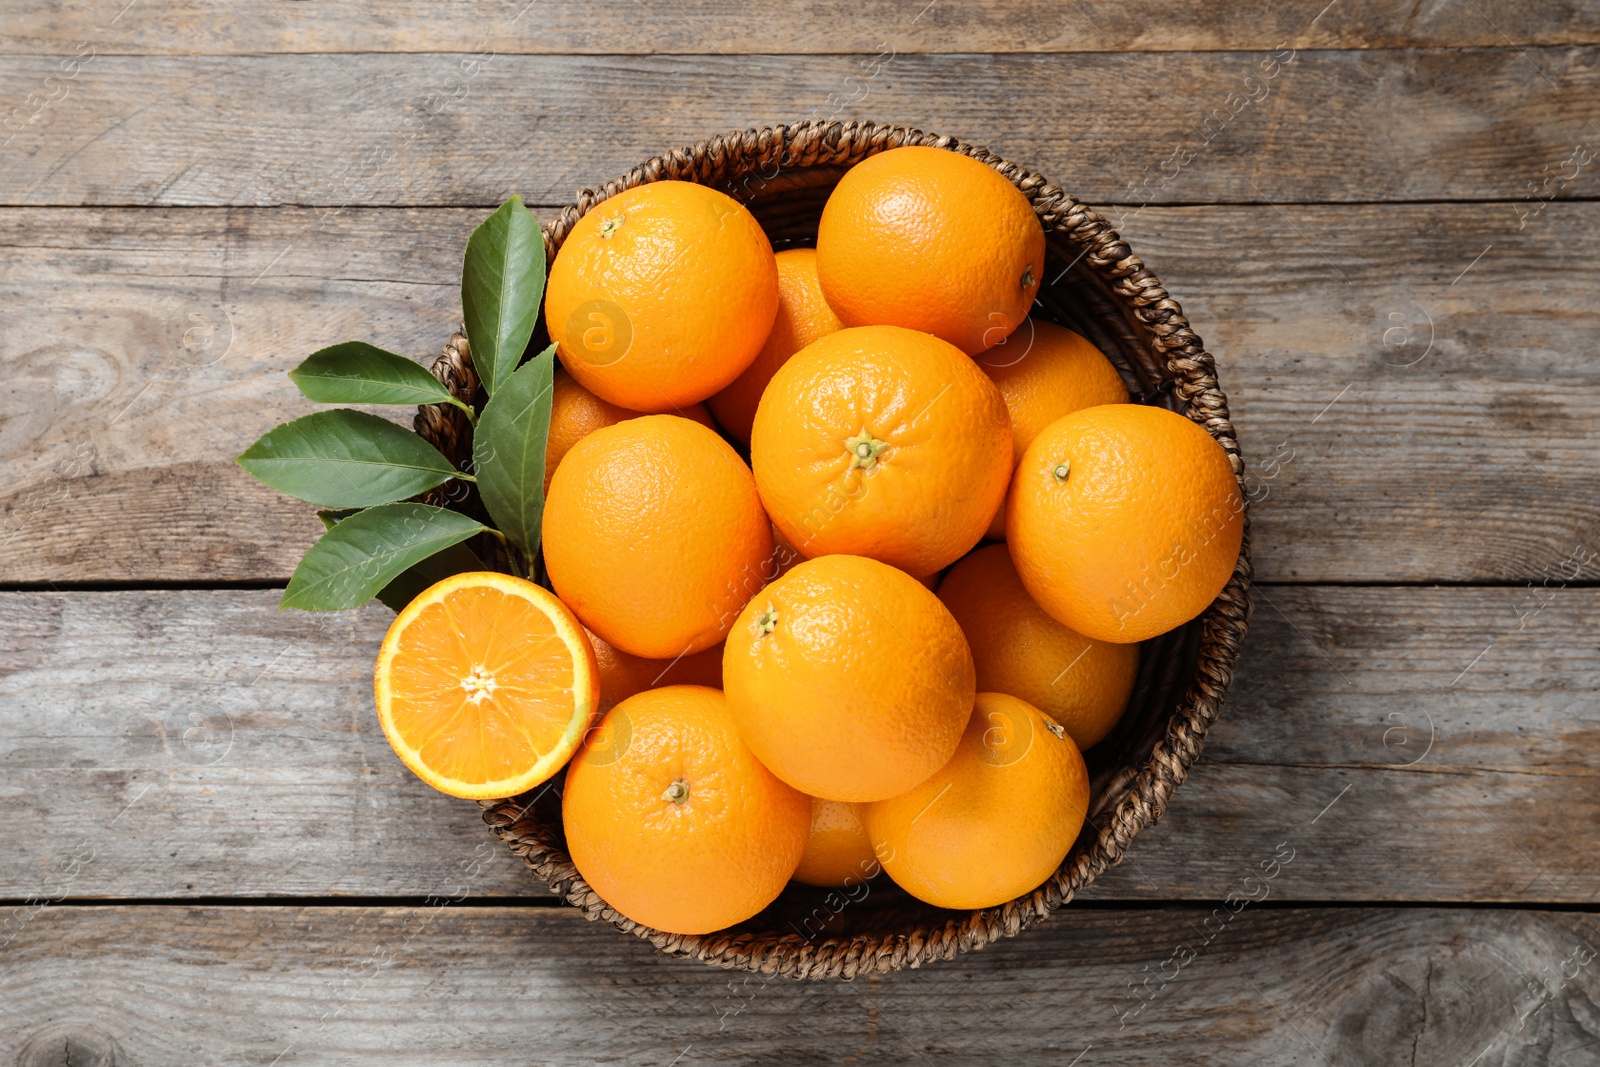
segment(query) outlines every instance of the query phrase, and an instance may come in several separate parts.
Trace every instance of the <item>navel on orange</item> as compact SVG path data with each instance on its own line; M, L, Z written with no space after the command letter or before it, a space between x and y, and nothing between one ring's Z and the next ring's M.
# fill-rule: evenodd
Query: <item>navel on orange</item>
M1022 322L1043 280L1045 241L1041 223L1018 188L992 168L968 156L941 148L908 145L873 156L847 171L825 205L817 236L819 278L828 303L847 326L895 325L932 333L972 356L998 343Z
M752 465L763 503L774 523L799 551L810 558L840 552L879 559L920 578L947 566L978 542L1004 497L1012 465L1009 422L1000 392L965 354L936 337L893 325L846 329L825 336L791 358L773 375L757 411L751 443Z
M476 572L452 576L428 588L395 617L377 657L374 686L378 716L386 737L403 763L427 783L448 794L475 800L519 795L549 778L575 753L597 707L598 679L594 654L577 619L553 594L528 581L500 573Z

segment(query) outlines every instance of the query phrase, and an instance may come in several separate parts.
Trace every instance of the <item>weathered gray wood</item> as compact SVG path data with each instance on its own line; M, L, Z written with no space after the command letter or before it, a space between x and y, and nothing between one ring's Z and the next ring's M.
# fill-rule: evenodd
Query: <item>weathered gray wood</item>
M0 896L341 895L459 893L458 885L491 895L541 891L483 826L475 803L443 797L400 766L385 740L371 705L371 662L392 613L375 604L359 612L318 615L276 611L277 591L43 595L10 593L0 598L17 612L3 623L0 707L5 708L0 804L9 814L0 833L18 835L5 865Z
M1218 360L1251 471L1256 574L1267 581L1495 581L1540 579L1599 535L1600 491L1592 434L1600 413L1592 340L1600 323L1600 206L1556 203L1523 220L1512 204L1112 209L1113 216L1179 299ZM481 209L354 209L327 215L306 209L0 209L0 296L9 327L0 333L0 365L12 387L0 400L0 581L284 580L321 529L310 509L274 494L239 472L230 459L274 424L311 410L282 373L322 344L359 337L426 360L459 321L459 254ZM1580 575L1600 577L1600 562L1580 560Z
M458 323L461 250L482 212L348 212L325 218L314 212L171 211L159 213L100 211L11 212L0 226L0 288L12 328L0 333L0 362L13 386L0 401L0 450L8 475L0 521L0 552L14 562L1 572L8 581L183 579L222 580L286 575L322 530L311 509L290 504L237 469L231 460L271 424L312 410L283 374L317 347L354 337L430 360Z
M489 837L473 804L438 795L402 769L384 740L371 707L370 664L390 615L380 607L329 617L275 612L275 590L0 594L0 805L0 898L373 895L515 895L539 892L530 875ZM1234 692L1201 760L1160 824L1139 838L1127 862L1090 889L1097 899L1222 899L1284 843L1298 856L1274 883L1274 896L1299 900L1589 902L1600 899L1600 874L1585 847L1600 817L1600 718L1591 696L1600 685L1600 590L1470 589L1272 587L1263 589Z
M0 1058L28 1067L69 1061L47 1058L41 1046L113 1051L116 1063L340 1064L847 1063L991 1063L1261 1065L1419 1064L1433 1066L1585 1063L1600 1034L1600 926L1591 915L1510 911L1246 908L1236 914L1190 909L1163 911L1077 910L976 954L878 978L804 984L655 957L641 942L561 908L51 907L25 917L0 960Z
M1418 5L1368 0L1233 4L1213 0L1148 10L1102 0L1052 6L1004 0L931 3L911 0L866 5L840 0L794 5L707 0L646 0L625 5L594 5L561 0L495 0L479 3L408 0L380 5L339 0L306 8L286 4L241 8L208 0L188 0L136 5L21 0L12 4L0 50L13 53L69 53L81 41L93 42L105 53L196 54L494 50L505 53L845 53L890 48L902 53L1267 49L1287 41L1307 48L1504 45L1506 33L1521 45L1600 42L1600 22L1593 7L1571 0L1536 3L1483 0L1477 5Z
M825 115L904 122L986 143L1094 202L1255 202L1480 199L1515 200L1558 171L1577 143L1597 137L1590 112L1600 81L1594 46L1524 49L1300 51L1294 57L1245 52L969 56L695 56L673 57L326 54L214 57L97 56L63 80L57 57L17 56L0 69L0 99L15 107L0 168L0 204L433 204L492 204L517 191L529 202L561 202L576 188L620 174L645 158L723 131ZM1595 194L1593 164L1552 188L1567 196Z
M1552 572L1600 578L1600 473L1595 465L1600 396L1589 340L1598 274L1583 258L1600 252L1600 213L1591 205L1488 204L1479 206L1214 208L1109 213L1175 295L1217 359L1249 467L1253 550L1259 579L1311 581L1539 581Z

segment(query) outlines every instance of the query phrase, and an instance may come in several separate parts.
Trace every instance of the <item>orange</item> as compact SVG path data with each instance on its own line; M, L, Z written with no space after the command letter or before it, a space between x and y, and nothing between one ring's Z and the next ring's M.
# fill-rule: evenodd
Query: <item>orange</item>
M980 691L1005 693L1029 702L1065 728L1081 751L1102 740L1120 718L1134 686L1139 662L1138 645L1108 643L1087 638L1052 618L1031 599L1017 574L1005 545L982 546L953 567L943 578L937 593L965 633L975 661L977 685Z
M813 797L854 802L882 799L905 791L936 771L952 755L971 708L975 685L972 658L958 624L933 593L905 573L869 558L832 555L802 562L751 600L728 635L723 662L724 691L743 739L776 776Z
M825 302L817 276L815 250L800 248L776 253L779 294L778 312L770 333L753 363L731 384L710 398L707 402L719 425L742 443L749 445L754 416L762 394L775 371L795 353L819 338L842 328L843 324Z
M771 379L757 412L751 444L752 463L763 502L774 523L803 555L854 554L877 558L920 578L949 565L977 543L1003 499L1012 466L1009 422L1000 392L967 355L935 337L892 325L841 330L822 338L791 358Z
M1003 904L1037 888L1060 867L1085 820L1090 796L1085 761L1063 728L1026 702L1007 695L980 693L954 757L933 776L905 794L866 806L863 818L878 857L894 882L919 899L945 909L978 909Z
M609 905L632 921L674 934L700 934L718 930L753 916L776 898L798 865L805 848L810 826L810 800L773 777L739 738L721 692L700 686L674 686L643 692L620 703L606 715L568 769L563 796L563 820L569 853L580 874Z
M773 549L772 566L769 570L769 579L774 580L786 573L803 558L777 527L774 524L771 528L774 548Z
M699 652L672 659L648 659L632 655L612 646L596 635L588 634L596 659L599 681L599 709L602 713L629 697L647 690L672 685L695 685L720 688L723 647L720 643Z
M1226 585L1236 566L1243 535L1243 500L1227 453L1200 425L1167 409L1116 403L1084 409L1052 423L1032 441L1017 469L1007 507L1007 542L1018 573L1028 592L1050 615L1085 636L1120 643L1141 641L1168 631L1199 615Z
M579 384L563 369L559 367L554 370L550 422L547 439L545 463L545 491L548 495L550 480L560 461L575 443L596 430L639 416L640 412L625 409L601 399ZM715 430L710 413L704 404L694 404L674 412Z
M1034 437L1058 418L1085 407L1129 402L1129 393L1115 367L1093 344L1069 329L1032 316L1007 339L976 357L977 364L998 386L1006 405L1012 430L1013 464L1019 462ZM1004 537L1004 508L997 509L986 536L993 540Z
M749 210L721 192L690 182L658 181L631 188L595 206L573 226L552 264L546 289L545 322L566 369L591 392L626 409L654 413L669 412L705 399L734 381L754 360L772 327L778 304L777 271L770 243Z
M745 603L770 577L772 546L770 528L749 469L728 444L714 432L679 416L657 415L632 419L593 432L570 450L553 475L542 521L543 556L553 588L590 630L625 652L654 660L696 653L720 641Z
M880 869L862 819L861 805L812 798L809 836L799 865L793 875L794 880L820 887L842 887L860 884L876 876Z
M402 762L428 784L455 797L486 799L515 796L547 780L573 756L592 717L599 696L595 657L577 619L553 594L528 581L500 573L474 572L449 577L423 591L395 617L380 648L374 674L375 701L382 730Z
M1045 241L1042 226L1025 196L994 169L970 157L944 149L918 146L897 148L869 158L847 172L829 198L822 213L817 237L818 273L828 303L847 326L896 325L935 334L972 356L998 343L1023 321L1043 279Z

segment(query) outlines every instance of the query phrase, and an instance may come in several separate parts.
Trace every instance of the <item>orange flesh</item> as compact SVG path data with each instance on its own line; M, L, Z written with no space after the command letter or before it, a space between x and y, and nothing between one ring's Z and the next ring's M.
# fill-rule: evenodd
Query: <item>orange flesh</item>
M552 619L534 603L491 586L471 586L452 590L422 608L401 633L389 667L390 723L393 739L412 750L418 761L440 778L470 786L516 779L551 755L566 748L580 698L575 684L574 653Z

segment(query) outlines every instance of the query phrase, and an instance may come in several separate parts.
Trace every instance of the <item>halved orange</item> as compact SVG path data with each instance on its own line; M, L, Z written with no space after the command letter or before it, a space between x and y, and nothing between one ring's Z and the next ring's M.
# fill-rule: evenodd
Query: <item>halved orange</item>
M394 620L381 646L375 669L375 699L382 730L402 762L428 784L452 796L483 800L514 796L544 782L564 766L579 746L598 704L599 686L595 654L577 618L555 595L529 581L497 572L471 572L448 577L420 593Z

